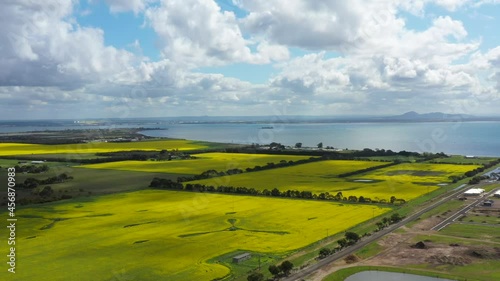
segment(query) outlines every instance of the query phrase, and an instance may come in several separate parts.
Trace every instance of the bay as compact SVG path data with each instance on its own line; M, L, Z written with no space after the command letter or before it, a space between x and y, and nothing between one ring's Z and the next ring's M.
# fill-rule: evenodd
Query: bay
M322 141L324 147L329 146L342 149L389 149L394 151L439 152L450 154L482 156L500 156L500 122L431 122L429 123L311 123L289 124L248 124L244 123L202 124L173 124L168 126L168 130L143 131L142 133L149 136L177 138L206 141L249 144L268 144L272 142L293 146L300 141L305 146L314 147Z
M460 122L417 122L397 123L393 122L347 123L314 123L310 122L298 123L245 122L244 118L231 122L218 122L214 119L212 123L185 122L171 118L169 119L147 119L109 120L98 125L77 125L72 121L57 121L35 123L31 122L10 122L0 125L0 133L52 130L83 129L95 129L153 127L160 130L147 130L140 132L146 136L159 137L164 137L216 142L250 144L268 144L272 142L276 142L291 146L299 142L308 147L316 147L319 142L323 143L323 147L330 146L340 149L362 149L366 148L399 151L431 152L435 153L440 152L451 154L500 157L500 121Z

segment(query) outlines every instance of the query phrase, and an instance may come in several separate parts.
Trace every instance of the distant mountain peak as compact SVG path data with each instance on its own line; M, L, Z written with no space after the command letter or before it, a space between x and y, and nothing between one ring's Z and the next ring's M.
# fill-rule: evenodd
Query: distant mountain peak
M415 116L419 116L420 114L414 111L410 111L408 112L407 112L401 115L402 116L411 117Z
M439 112L433 112L420 114L414 111L410 111L400 115L392 116L388 117L389 119L412 120L421 120L419 121L426 120L433 120L438 121L446 119L450 120L453 119L468 119L473 118L475 117L471 115L461 114L450 114Z

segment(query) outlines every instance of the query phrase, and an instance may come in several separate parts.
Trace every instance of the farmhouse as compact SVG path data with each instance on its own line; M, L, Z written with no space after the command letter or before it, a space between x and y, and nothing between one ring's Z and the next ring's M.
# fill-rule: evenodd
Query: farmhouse
M464 192L464 196L478 196L484 193L485 191L484 189L478 188L473 188L471 189L470 189Z
M238 263L242 262L251 258L251 254L249 253L244 253L233 257L233 263Z

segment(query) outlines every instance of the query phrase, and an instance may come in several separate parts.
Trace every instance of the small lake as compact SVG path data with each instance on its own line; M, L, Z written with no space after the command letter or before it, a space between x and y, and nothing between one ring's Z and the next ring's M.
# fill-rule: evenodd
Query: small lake
M411 274L391 272L379 271L363 271L352 275L345 279L345 281L452 281L454 280L440 278L430 277Z

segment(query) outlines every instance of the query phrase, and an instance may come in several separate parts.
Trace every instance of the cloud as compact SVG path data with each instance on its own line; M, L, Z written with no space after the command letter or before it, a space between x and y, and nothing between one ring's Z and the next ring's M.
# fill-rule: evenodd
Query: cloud
M115 117L180 115L242 115L269 114L273 108L286 106L291 114L310 114L399 112L405 110L440 111L459 106L468 100L474 100L490 108L481 108L480 112L496 112L492 102L498 100L500 91L500 47L482 50L482 40L469 35L468 27L452 12L447 15L425 15L431 2L427 0L328 1L240 0L234 2L244 13L236 13L221 9L214 0L203 0L135 1L107 0L111 13L134 12L136 17L144 18L144 28L151 28L157 35L161 59L144 58L137 40L127 47L138 51L134 53L105 43L108 35L100 28L79 26L75 1L51 0L41 2L21 0L5 2L0 13L0 107L2 114L15 114L14 108L20 112L29 112L30 116L73 116L76 111L86 116L96 115ZM264 84L254 84L219 74L198 72L201 67L237 64L271 64L275 69L274 74ZM450 11L475 8L473 1L440 0L432 3ZM412 12L428 24L425 29L413 30L400 11Z
M156 0L105 0L106 2L109 6L112 13L116 13L132 11L136 14L145 10L148 4L155 1Z
M160 6L149 8L145 13L148 22L158 35L160 40L162 56L176 62L176 63L193 67L216 65L238 62L261 64L273 61L287 59L289 55L287 47L269 43L265 41L253 42L244 37L239 27L236 17L233 12L223 11L213 0L171 0L162 2Z
M263 36L269 38L273 43L315 50L326 49L336 49L356 42L358 35L358 31L362 23L364 9L362 9L356 1L293 1L277 0L273 1L261 0L241 0L236 2L241 8L249 11L249 15L241 20L244 30L252 34Z
M72 21L73 3L69 1L55 0L36 2L25 0L6 2L0 12L0 44L2 52L0 54L0 86L55 86L68 89L73 88L107 79L131 65L137 60L132 53L104 44L104 34L101 29L95 28L82 27Z

